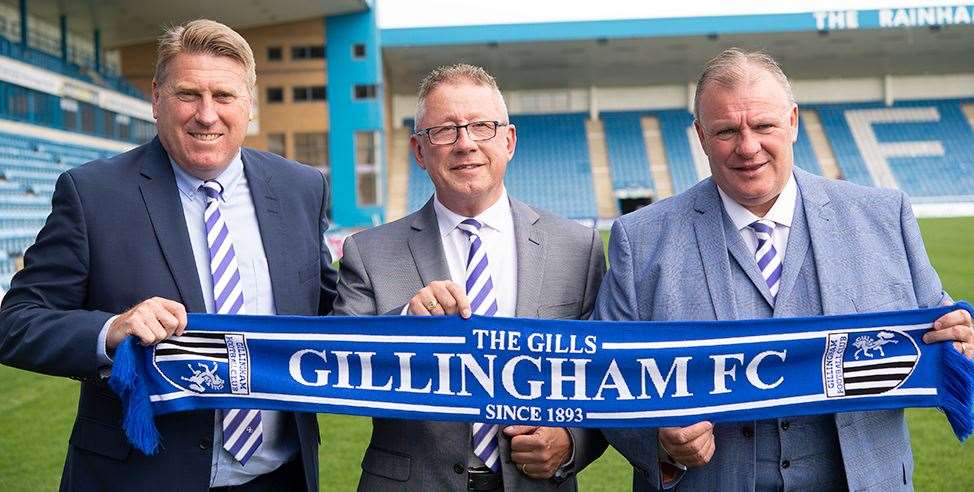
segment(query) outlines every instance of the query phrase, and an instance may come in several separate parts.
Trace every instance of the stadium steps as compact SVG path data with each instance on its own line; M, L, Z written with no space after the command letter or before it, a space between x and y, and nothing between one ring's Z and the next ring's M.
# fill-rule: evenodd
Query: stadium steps
M842 175L837 163L836 159L823 128L822 123L817 112L813 110L803 110L801 113L801 122L804 127L823 176L832 179L841 179Z
M392 129L390 140L390 147L387 153L389 157L387 165L388 175L388 204L386 208L386 221L390 222L405 216L407 212L407 197L409 181L410 151L409 142L410 130L406 127Z
M970 103L966 104L962 104L961 109L970 127L974 130L974 103Z
M614 196L607 155L605 129L602 121L587 119L585 123L587 140L589 148L589 153L597 213L599 218L610 219L619 216L619 211Z
M672 178L669 171L669 166L660 129L659 119L654 116L643 116L640 120L643 140L650 166L650 171L655 187L655 200L663 199L673 195L673 189Z

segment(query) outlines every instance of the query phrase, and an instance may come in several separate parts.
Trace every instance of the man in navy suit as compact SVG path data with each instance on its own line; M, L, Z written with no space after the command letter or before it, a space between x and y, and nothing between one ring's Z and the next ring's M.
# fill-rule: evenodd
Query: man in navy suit
M825 315L932 307L951 302L927 258L909 202L901 191L871 188L825 179L794 168L792 146L797 137L798 111L787 78L769 55L729 49L711 61L698 82L695 103L695 126L713 175L681 194L620 218L614 225L609 250L611 268L602 284L594 314L595 319L634 320L723 320ZM603 429L604 436L634 465L634 489L727 490L912 490L913 459L903 411L887 410L716 424L704 421L682 428L638 429ZM928 343L950 341L968 357L974 355L974 331L967 311L954 311L940 318L923 339Z
M202 490L231 487L235 490L318 490L318 429L314 415L279 412L196 411L158 417L162 449L152 457L130 447L121 427L121 404L105 383L114 347L131 335L147 346L184 332L188 312L310 315L330 312L335 294L335 276L322 234L326 228L327 187L320 172L272 154L241 148L250 116L256 80L252 50L238 33L214 21L197 20L169 29L161 39L151 94L159 137L122 155L89 163L60 175L54 194L52 214L25 256L25 267L14 278L0 309L0 363L38 372L80 379L80 401L61 481L61 490ZM246 434L259 436L246 444L253 453L230 454L223 444L239 437L222 432L238 424L222 418L247 415ZM226 228L219 238L207 237L217 207ZM242 299L231 311L218 308L229 299Z

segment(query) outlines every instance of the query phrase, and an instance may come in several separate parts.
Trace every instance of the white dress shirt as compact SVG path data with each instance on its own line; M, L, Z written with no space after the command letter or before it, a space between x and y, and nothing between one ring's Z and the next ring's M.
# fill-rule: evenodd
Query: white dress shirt
M737 229L749 252L753 255L757 249L757 240L755 232L748 226L755 221L761 219L771 220L776 224L773 233L774 246L778 256L783 264L797 199L797 184L792 174L770 210L762 217L757 216L731 198L718 186L718 192L723 203L724 209Z
M506 189L503 189L500 197L496 202L480 214L473 218L482 224L479 234L487 256L489 269L499 310L494 316L511 317L515 316L517 293L516 245L512 212ZM469 219L448 209L435 196L433 205L450 274L451 280L461 286L466 284L466 269L470 243L466 234L456 227L464 220Z

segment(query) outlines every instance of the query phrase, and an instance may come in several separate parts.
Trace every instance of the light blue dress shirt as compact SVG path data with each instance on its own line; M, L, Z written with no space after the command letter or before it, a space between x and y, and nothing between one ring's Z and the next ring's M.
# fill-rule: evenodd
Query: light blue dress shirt
M226 170L215 179L224 187L220 208L235 249L244 297L244 304L240 314L271 315L276 314L268 264L265 256L256 214L239 151ZM223 448L221 412L216 412L213 440L213 454L210 487L239 485L272 471L295 457L299 450L296 428L284 413L264 410L262 414L263 442L244 467ZM175 163L171 161L189 235L207 313L215 312L207 242L203 217L206 206L206 196L199 188L204 181L189 174ZM108 320L100 332L98 343L98 355L106 370L101 372L105 377L110 370L111 361L105 346L108 328L117 316Z

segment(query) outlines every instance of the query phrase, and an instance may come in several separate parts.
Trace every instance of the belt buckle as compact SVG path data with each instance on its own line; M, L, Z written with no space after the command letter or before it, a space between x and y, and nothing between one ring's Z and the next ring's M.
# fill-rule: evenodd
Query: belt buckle
M502 482L500 474L495 473L486 467L479 467L475 468L468 468L467 472L468 480L468 490L484 492L498 490L502 487Z

